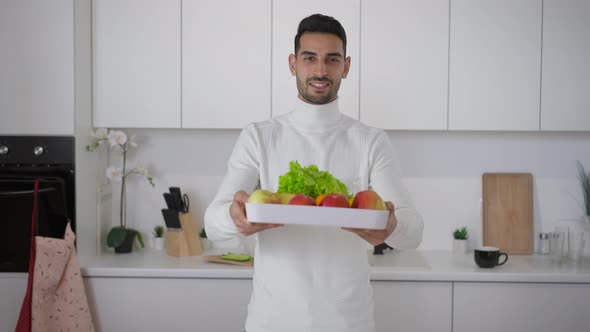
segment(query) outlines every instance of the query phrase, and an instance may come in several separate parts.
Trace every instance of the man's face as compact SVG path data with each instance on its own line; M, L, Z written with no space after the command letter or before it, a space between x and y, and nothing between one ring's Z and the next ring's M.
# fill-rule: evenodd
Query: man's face
M334 101L337 97L341 80L347 76L350 65L350 57L344 57L343 43L337 35L326 33L304 33L300 39L300 47L298 54L289 56L289 64L292 75L296 76L299 98L312 104L325 104Z

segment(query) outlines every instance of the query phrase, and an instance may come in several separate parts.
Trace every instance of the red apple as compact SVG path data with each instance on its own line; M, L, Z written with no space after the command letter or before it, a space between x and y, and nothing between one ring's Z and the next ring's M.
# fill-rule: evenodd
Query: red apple
M289 202L290 205L310 205L315 206L315 201L311 196L303 194L297 194L293 196Z
M382 210L387 210L384 202L381 198L375 191L369 190L358 192L355 196L353 200L352 207L355 208L365 209Z
M332 194L329 194L324 197L321 201L320 206L329 207L337 207L346 208L350 207L348 198L345 195L341 194L336 193Z

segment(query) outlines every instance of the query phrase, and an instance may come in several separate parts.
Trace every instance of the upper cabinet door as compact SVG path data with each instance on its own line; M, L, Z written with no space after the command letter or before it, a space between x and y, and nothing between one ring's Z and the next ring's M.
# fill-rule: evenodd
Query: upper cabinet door
M271 97L271 0L232 0L226 1L184 0L182 9L182 128L242 128L250 122L266 120L270 117Z
M541 119L541 130L590 130L590 1L570 0L544 0L543 36L543 63L542 86Z
M55 0L51 1L35 0L0 0L0 135L74 135L74 12L72 0Z
M360 109L360 119L367 124L386 129L414 129L447 130L448 62L449 21L449 0L398 0L392 1L362 0L361 39L362 54L361 58Z
M93 126L98 127L123 127L180 128L181 121L180 102L181 95L180 62L180 20L181 16L180 0L93 0Z
M542 0L452 0L450 18L450 80L449 103L449 130L539 130L540 90L541 33Z
M294 39L300 21L307 16L318 13L334 17L340 22L346 31L347 39L347 56L351 56L351 67L347 78L342 80L339 92L339 102L340 110L345 114L356 119L359 118L359 58L360 51L359 36L360 22L360 0L329 0L324 1L302 0L298 1L273 1L272 36L272 116L288 113L292 109L294 101L298 94L295 77L290 74L288 56L294 53Z

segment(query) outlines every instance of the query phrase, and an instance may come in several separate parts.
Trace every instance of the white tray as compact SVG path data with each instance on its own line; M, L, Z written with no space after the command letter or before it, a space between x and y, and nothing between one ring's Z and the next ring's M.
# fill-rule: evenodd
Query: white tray
M351 208L325 207L276 204L246 203L246 209L247 217L250 222L310 225L349 227L372 229L383 229L386 227L389 211Z

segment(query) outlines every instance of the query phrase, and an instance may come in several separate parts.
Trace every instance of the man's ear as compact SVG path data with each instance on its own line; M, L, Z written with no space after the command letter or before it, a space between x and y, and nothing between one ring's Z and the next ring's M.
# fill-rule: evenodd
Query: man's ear
M292 75L292 76L296 76L296 59L295 55L291 54L290 54L288 59L289 63L289 68Z
M343 79L347 77L350 68L351 62L351 57L349 56L347 57L346 58L344 63L345 67L342 76Z

